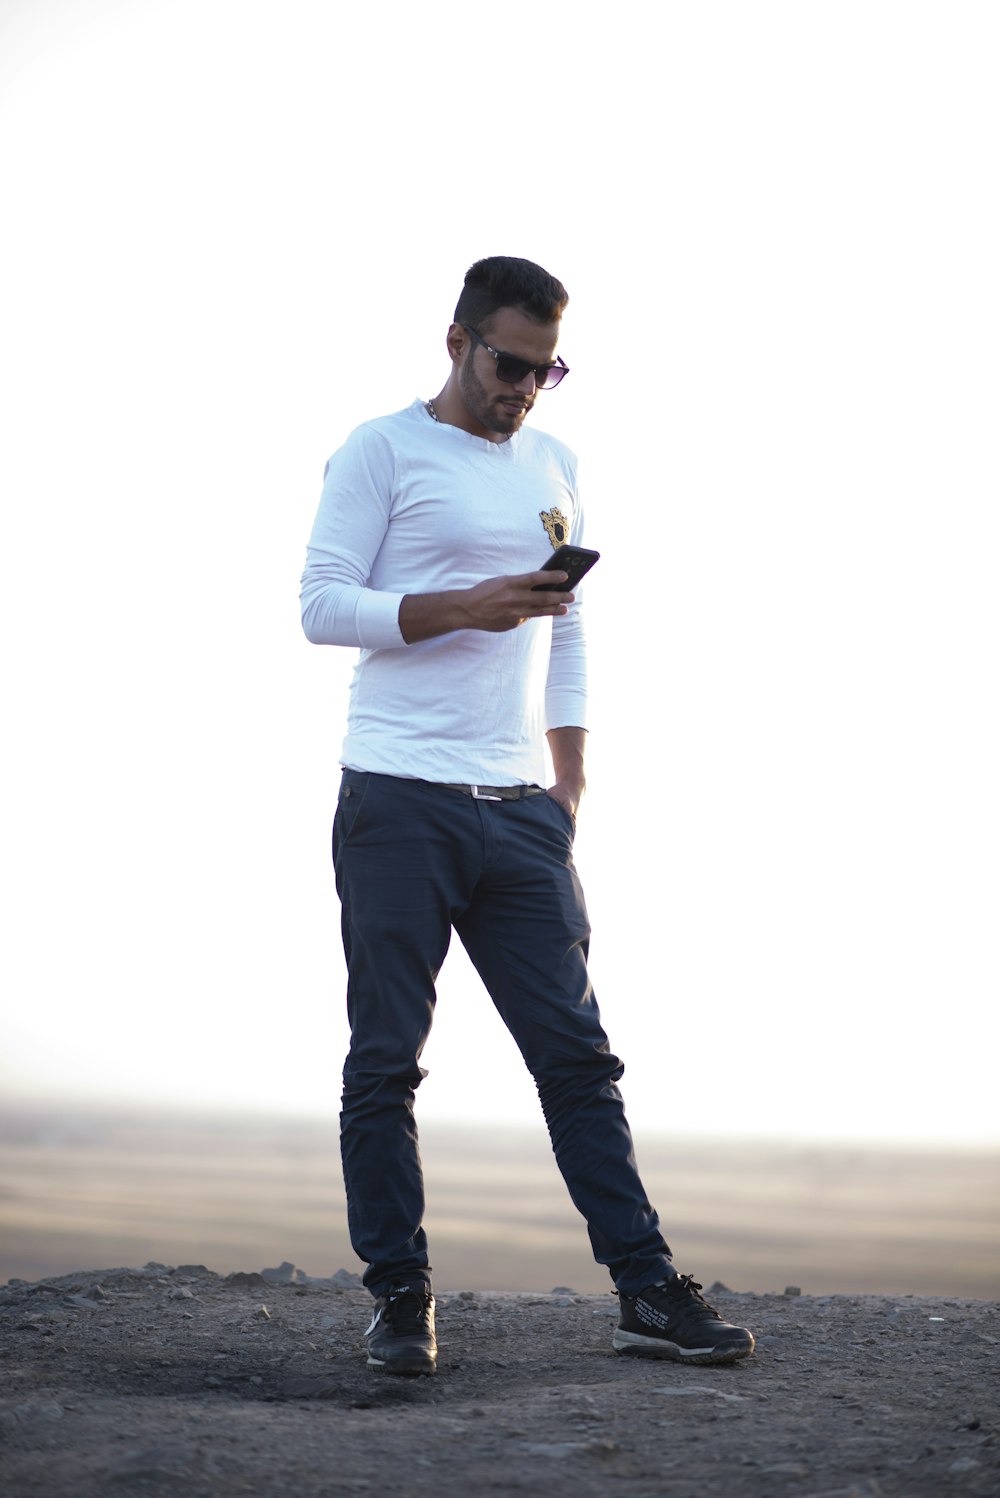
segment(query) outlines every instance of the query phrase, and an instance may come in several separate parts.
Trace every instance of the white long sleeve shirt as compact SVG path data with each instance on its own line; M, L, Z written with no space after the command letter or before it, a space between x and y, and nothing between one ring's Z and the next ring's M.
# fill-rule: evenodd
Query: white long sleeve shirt
M536 570L562 540L579 544L583 534L574 455L560 441L527 427L498 444L433 420L420 400L400 412L363 424L329 460L301 590L303 628L313 643L361 647L352 683L342 762L352 768L429 781L505 785L543 782L545 730L586 723L585 645L579 595L564 617L536 620L504 633L465 629L407 645L398 626L398 611L403 595L468 588L487 578Z

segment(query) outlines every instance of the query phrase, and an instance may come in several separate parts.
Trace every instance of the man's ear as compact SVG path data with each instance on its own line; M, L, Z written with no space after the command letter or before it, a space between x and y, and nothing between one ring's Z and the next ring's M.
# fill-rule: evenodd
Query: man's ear
M458 323L452 323L449 328L447 338L447 346L450 358L454 364L459 363L468 345L468 339L464 329Z

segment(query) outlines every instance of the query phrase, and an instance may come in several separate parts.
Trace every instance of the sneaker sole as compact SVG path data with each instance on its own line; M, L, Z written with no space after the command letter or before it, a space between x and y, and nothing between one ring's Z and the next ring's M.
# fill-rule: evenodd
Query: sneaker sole
M669 1360L696 1365L726 1364L738 1361L748 1356L753 1352L755 1344L752 1337L746 1342L733 1343L721 1346L708 1346L701 1348L686 1348L662 1338L649 1337L619 1329L613 1334L612 1347L618 1355L628 1354L643 1357Z
M367 1367L372 1370L391 1374L408 1376L433 1375L437 1372L436 1361L415 1356L389 1360L381 1360L369 1354L367 1361Z

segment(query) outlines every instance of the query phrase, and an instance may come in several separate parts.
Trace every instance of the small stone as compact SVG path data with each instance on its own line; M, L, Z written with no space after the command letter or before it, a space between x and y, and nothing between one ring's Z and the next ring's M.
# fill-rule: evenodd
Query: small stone
M63 1304L92 1312L102 1309L102 1304L82 1294L66 1295Z
M269 1283L291 1284L295 1278L296 1274L295 1266L286 1260L278 1268L266 1268L261 1271L262 1278Z
M224 1283L236 1287L255 1286L267 1283L260 1274L253 1272L233 1272L226 1276Z
M169 1291L167 1298L173 1300L195 1299L194 1294L190 1288L186 1286L180 1286Z
M620 1448L617 1443L609 1439L595 1439L586 1443L583 1449L588 1456L606 1457L618 1454Z
M350 1272L341 1267L330 1278L330 1283L343 1288L363 1288L363 1281L360 1274Z
M464 1301L472 1301L476 1298L474 1292L469 1290L464 1290L459 1292L459 1298Z
M783 1293L787 1297L799 1297L802 1293L801 1288L797 1286L786 1286Z
M683 1384L672 1384L665 1386L655 1386L650 1388L649 1392L663 1395L681 1397L702 1397L706 1395L713 1396L727 1403L733 1404L747 1402L747 1396L733 1394L724 1391L715 1386Z
M271 1320L271 1314L267 1306L262 1304L258 1309L256 1313L257 1318L263 1320Z
M550 1293L555 1296L574 1296L579 1293L574 1289L564 1286L555 1286Z

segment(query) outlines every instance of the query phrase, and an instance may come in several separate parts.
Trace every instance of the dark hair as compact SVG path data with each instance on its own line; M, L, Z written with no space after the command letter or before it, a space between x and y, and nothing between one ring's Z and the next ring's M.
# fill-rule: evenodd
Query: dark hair
M480 329L502 307L513 307L542 323L557 322L568 303L568 295L562 283L538 265L526 259L504 256L494 256L477 261L467 272L463 289L455 309L454 322Z

